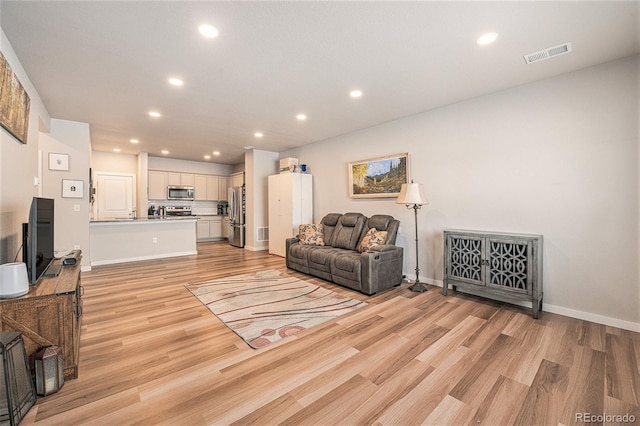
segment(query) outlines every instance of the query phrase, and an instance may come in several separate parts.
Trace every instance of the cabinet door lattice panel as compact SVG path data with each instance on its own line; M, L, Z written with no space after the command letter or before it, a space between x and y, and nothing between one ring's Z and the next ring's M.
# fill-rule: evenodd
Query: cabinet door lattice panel
M530 250L527 243L514 243L491 241L489 245L489 263L490 267L489 272L489 283L492 285L506 287L527 292L530 290L530 278L529 256Z
M444 246L445 268L443 294L447 295L449 284L455 291L458 287L483 296L531 301L533 317L538 318L538 313L542 306L542 235L491 233L474 231L445 230Z
M482 255L482 241L479 239L457 238L451 238L451 275L459 278L477 282L482 282L482 267L481 263Z

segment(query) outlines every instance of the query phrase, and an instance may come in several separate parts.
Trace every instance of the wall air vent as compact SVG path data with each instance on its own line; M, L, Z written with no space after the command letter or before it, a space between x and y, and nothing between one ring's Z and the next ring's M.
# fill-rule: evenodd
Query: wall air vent
M529 64L540 61L571 52L572 48L571 43L564 43L564 44L552 47L536 52L524 55L525 63Z
M269 241L269 228L267 227L257 227L257 237L256 241Z

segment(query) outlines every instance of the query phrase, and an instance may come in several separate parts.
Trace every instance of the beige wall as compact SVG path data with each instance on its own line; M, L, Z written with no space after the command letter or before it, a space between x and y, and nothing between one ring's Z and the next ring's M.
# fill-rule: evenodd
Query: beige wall
M245 245L248 250L268 250L268 241L257 241L257 228L268 226L268 176L278 172L278 153L259 150L251 150L246 152L245 157L246 211L247 210L245 230Z
M40 133L39 141L44 160L44 164L42 176L42 197L55 199L55 227L54 250L65 253L77 248L83 251L82 267L84 271L90 268L89 220L90 216L89 187L89 161L91 144L89 124L63 120L51 119L51 133ZM63 180L69 180L82 181L83 187L82 198L62 198L62 188ZM69 158L69 171L49 170L48 159L50 153L67 154Z
M134 155L111 153L106 152L92 151L91 166L93 172L127 173L137 175L138 171L138 157Z
M23 223L28 221L28 213L32 197L39 195L39 187L34 184L34 178L40 178L38 139L39 135L39 129L47 130L50 124L50 118L39 96L22 67L3 31L0 31L0 49L30 98L30 108L27 144L22 144L5 130L0 127L0 263L13 262L17 256L18 261L22 261L22 252L19 252L22 241L21 229Z
M430 204L423 207L418 213L421 279L441 285L443 277L443 229L455 228L510 232L539 233L544 235L544 309L558 313L640 331L639 210L638 57L613 62L514 88L281 153L281 157L297 157L309 166L314 177L314 216L318 221L325 213L355 211L370 215L376 213L390 214L402 220L398 243L405 248L404 272L408 274L415 268L414 215L393 199L349 199L348 194L347 162L409 151L413 180L423 185Z

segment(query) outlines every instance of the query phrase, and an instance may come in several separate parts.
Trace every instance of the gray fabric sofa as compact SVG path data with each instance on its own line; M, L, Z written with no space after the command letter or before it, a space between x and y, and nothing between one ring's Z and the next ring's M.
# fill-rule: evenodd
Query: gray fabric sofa
M402 284L403 248L395 245L399 221L388 215L374 215L369 218L359 213L332 213L326 215L321 222L324 235L324 245L315 245L301 244L300 238L291 238L286 240L286 264L288 268L324 279L369 295ZM362 253L357 250L361 241L371 228L387 232L386 241Z

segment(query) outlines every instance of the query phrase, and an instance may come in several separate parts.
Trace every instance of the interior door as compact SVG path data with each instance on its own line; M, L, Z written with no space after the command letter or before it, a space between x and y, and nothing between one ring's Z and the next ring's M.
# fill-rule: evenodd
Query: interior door
M97 182L96 191L96 211L94 216L99 220L112 219L131 219L136 217L134 198L135 200L134 175L100 173L96 173Z

